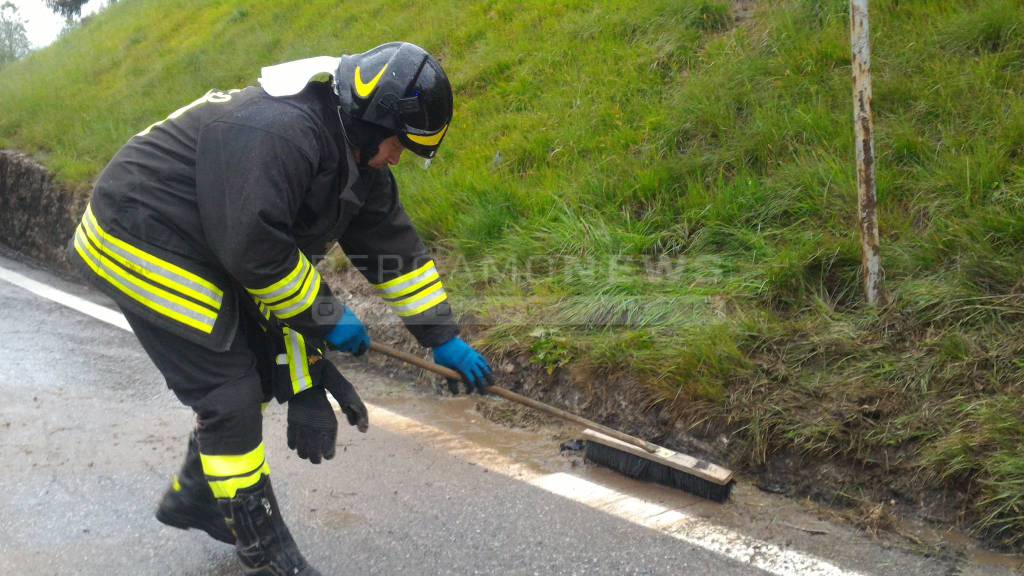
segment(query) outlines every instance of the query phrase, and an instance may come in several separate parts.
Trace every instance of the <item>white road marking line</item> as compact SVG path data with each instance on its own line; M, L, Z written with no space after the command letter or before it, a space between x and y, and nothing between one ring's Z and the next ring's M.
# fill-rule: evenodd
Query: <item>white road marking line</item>
M825 560L740 534L698 516L624 493L567 473L541 474L493 450L377 406L367 404L372 425L394 433L411 434L429 440L428 445L486 469L523 482L550 493L601 511L640 526L657 531L686 543L718 554L724 557L779 576L862 576L861 573L844 570ZM0 278L46 299L60 304L122 329L131 331L122 314L115 310L99 305L0 267ZM338 405L330 399L337 411Z
M15 272L0 267L0 279L15 285L44 298L60 304L127 331L132 331L123 315L117 311L97 304L47 285Z
M640 526L657 531L691 545L778 576L863 576L862 573L843 569L825 560L740 534L693 514L636 497L567 473L542 474L510 459L494 449L485 447L377 406L369 406L371 425L391 432L421 437L426 445L443 451L488 470L518 480L555 495L577 502Z

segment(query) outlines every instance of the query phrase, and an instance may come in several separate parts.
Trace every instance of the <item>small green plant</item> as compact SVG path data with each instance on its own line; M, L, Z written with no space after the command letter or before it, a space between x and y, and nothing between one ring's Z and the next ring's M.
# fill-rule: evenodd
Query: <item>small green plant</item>
M534 340L530 347L531 357L531 362L544 368L549 375L554 373L558 369L568 364L573 358L568 339L559 335L557 331L549 330L536 330L530 333L530 337Z

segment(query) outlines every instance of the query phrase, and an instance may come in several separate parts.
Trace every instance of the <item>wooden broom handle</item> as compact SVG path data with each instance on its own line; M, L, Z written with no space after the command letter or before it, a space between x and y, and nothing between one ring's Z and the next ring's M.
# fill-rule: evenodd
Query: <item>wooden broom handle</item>
M486 392L594 430L611 437L653 453L657 451L657 446L640 438L632 436L561 409L549 405L500 387L492 385L486 388ZM370 344L370 349L374 351L434 373L451 380L462 380L462 376L458 372L387 345L375 341Z

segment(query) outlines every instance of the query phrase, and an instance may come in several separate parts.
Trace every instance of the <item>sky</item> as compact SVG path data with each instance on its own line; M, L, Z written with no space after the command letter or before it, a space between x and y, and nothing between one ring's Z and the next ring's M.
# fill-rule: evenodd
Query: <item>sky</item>
M24 21L28 38L33 49L42 48L55 40L64 26L64 19L47 8L43 0L1 0L0 4L10 1L17 7L20 18ZM82 15L88 15L96 12L106 4L106 0L91 0L83 6Z

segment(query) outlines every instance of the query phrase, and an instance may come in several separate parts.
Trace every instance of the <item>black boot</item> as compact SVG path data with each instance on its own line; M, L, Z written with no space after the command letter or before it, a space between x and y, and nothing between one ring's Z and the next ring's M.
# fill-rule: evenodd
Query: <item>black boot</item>
M236 552L247 574L266 576L321 576L317 570L309 566L299 551L280 513L280 509L273 493L269 476L264 476L252 487L239 490L234 499L219 499L217 503L237 538Z
M155 517L162 523L180 529L196 528L204 531L212 537L228 544L235 544L235 539L218 507L202 469L197 441L194 433L189 437L188 449L184 463L179 473L173 477L171 486L165 493L158 506Z

